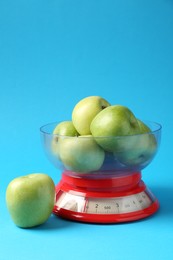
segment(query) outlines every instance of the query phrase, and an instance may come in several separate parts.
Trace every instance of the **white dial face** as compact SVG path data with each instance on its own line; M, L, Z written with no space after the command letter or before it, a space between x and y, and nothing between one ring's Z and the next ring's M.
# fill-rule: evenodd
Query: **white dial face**
M138 211L148 207L152 202L148 195L144 192L142 192L137 194L128 196L115 198L105 199L91 199L87 201L86 207L86 211L87 213L98 214L117 214L128 213Z
M148 194L144 191L141 192L136 194L135 194L127 196L110 198L87 198L68 193L62 193L58 200L57 199L56 205L57 207L76 212L78 212L90 214L120 214L133 212L137 211L142 210L148 207L152 204L152 201Z

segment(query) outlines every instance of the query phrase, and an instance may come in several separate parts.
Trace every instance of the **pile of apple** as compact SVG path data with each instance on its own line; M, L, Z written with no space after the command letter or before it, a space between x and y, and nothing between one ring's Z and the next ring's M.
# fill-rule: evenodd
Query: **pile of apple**
M112 161L117 161L122 165L129 167L137 165L144 164L155 154L157 147L156 140L150 128L140 120L136 118L133 112L127 107L120 105L111 105L108 101L101 97L97 96L89 96L79 101L72 110L72 121L63 121L56 126L53 132L53 138L51 146L52 152L61 162L66 169L78 173L84 173L95 172L101 169L104 165L106 158L111 155Z

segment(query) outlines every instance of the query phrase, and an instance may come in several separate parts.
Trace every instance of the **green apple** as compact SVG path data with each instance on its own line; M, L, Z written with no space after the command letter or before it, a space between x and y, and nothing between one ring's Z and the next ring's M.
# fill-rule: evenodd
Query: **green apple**
M63 121L56 125L55 129L53 130L53 134L56 135L71 136L78 136L79 134L75 128L72 121Z
M54 155L57 156L58 156L59 152L58 151L58 142L59 136L78 136L79 134L75 128L72 121L63 121L59 123L58 123L54 129L53 132L53 136L51 144L51 149Z
M105 154L102 148L99 146L91 135L85 135L87 136L71 137L61 137L59 141L59 156L65 168L71 171L77 172L86 173L99 170L100 169L102 165L104 160Z
M75 127L81 136L82 135L87 135L91 134L90 127L91 122L96 115L101 111L107 107L110 106L110 103L106 100L103 98L99 96L89 96L79 101L74 108L72 112L72 120Z
M140 120L138 118L138 122L140 127L140 134L132 136L129 136L127 142L131 144L131 146L128 145L123 149L115 154L115 157L123 164L127 166L142 166L142 167L148 164L154 156L156 152L157 148L157 143L154 135L149 127Z
M152 132L150 128L142 121L140 119L136 119L138 120L138 123L140 128L140 132L141 134L145 133Z
M52 212L54 206L55 198L55 186L53 181L51 177L46 174L40 173L35 173L24 176L18 177L11 181L8 185L6 192L6 204L12 219L16 225L22 228L28 228L33 227L39 225L43 223L48 219Z
M127 136L137 134L140 132L140 128L137 120L135 116L131 110L124 106L120 105L114 105L106 108L95 116L91 123L90 128L92 134L95 138L95 139L98 143L105 151L112 152L123 149L122 148L122 146L127 145L126 141L121 142L122 140L121 136Z

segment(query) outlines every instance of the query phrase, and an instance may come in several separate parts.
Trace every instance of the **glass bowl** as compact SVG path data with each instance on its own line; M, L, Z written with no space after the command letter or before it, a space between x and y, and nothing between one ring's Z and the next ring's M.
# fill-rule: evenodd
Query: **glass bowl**
M45 152L49 160L62 172L71 176L93 178L105 178L105 176L115 176L121 174L139 172L147 166L154 158L158 150L161 137L161 125L155 122L143 121L151 130L150 132L142 134L123 136L95 137L89 135L87 136L65 136L53 134L53 131L59 122L50 123L45 125L40 128L41 138Z

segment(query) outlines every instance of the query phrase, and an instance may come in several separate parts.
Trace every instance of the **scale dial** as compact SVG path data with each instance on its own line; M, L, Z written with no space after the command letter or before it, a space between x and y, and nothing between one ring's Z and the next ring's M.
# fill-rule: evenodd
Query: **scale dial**
M145 184L141 179L141 173L134 173L130 175L128 174L105 179L91 179L77 178L63 174L62 179L56 187L56 201L53 213L63 218L77 221L95 223L118 223L132 221L148 217L157 211L159 207L159 203L155 196L149 191Z
M65 192L61 193L56 203L56 207L63 209L81 213L94 214L120 214L133 212L137 211L142 210L150 206L153 202L150 196L144 191L141 192L136 194L121 197L105 198L89 198L76 195Z

